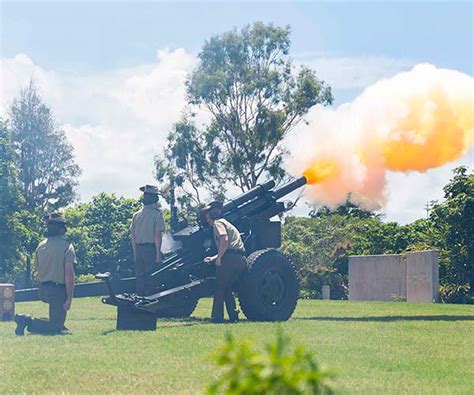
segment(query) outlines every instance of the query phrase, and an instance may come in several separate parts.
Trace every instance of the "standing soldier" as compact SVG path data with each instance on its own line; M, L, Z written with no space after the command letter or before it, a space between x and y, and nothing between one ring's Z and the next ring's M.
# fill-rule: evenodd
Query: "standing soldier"
M143 274L151 270L161 263L161 256L162 234L165 228L164 219L162 213L156 206L158 199L158 187L150 185L146 185L140 188L143 193L143 208L134 214L130 230L135 262L136 280L137 295L149 295L151 290L147 288Z
M222 218L222 203L218 202L214 202L204 208L202 214L207 222L213 229L214 236L217 248L217 255L205 258L203 262L208 263L215 262L216 266L216 288L214 296L211 318L213 322L220 323L224 322L224 301L230 322L238 322L238 313L233 293L233 287L246 265L245 249L239 231L229 222Z
M76 262L75 250L72 244L64 240L63 236L66 231L66 222L62 215L57 213L53 213L46 217L47 232L46 239L41 242L36 249L34 258L37 271L37 275L40 282L38 291L40 300L49 304L49 320L32 318L30 315L16 315L15 319L17 326L15 333L22 336L26 327L29 332L41 334L58 334L65 330L64 324L66 319L66 315L71 306L73 296L75 276L74 273L74 265Z

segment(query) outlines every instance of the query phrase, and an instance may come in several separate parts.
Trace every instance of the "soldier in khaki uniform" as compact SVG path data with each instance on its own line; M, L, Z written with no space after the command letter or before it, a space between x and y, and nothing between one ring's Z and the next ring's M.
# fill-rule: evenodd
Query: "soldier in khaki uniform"
M205 258L203 262L208 263L215 262L216 266L216 287L211 315L213 322L220 323L224 322L224 301L230 322L238 322L238 313L233 293L233 287L246 265L245 249L239 231L229 222L222 218L222 203L218 202L214 202L204 208L202 214L207 222L213 229L216 245L218 249L217 255Z
M150 185L146 185L140 188L143 193L143 208L134 214L130 230L130 234L135 260L136 279L137 295L148 295L152 293L153 289L148 289L144 279L143 274L150 271L160 265L161 261L161 254L162 234L165 229L165 225L163 215L156 205L158 198L158 187Z
M29 332L43 334L57 334L66 329L64 326L67 312L70 308L73 296L74 286L74 265L76 262L76 257L74 248L72 244L63 239L66 229L66 221L59 213L53 213L45 218L47 227L47 238L40 243L36 249L34 259L37 272L37 276L40 283L38 291L40 300L49 304L49 320L32 318L30 315L19 315L15 316L15 321L17 322L16 335L23 335L25 327Z

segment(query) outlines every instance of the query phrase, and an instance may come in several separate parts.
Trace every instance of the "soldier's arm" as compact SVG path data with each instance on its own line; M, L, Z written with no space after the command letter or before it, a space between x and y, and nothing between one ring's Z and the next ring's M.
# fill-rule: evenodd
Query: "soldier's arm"
M157 263L161 262L161 255L162 237L162 232L157 232L155 235L155 239L156 257L156 261Z
M221 259L227 249L229 244L229 240L226 227L225 224L217 220L214 223L214 229L215 233L219 236L217 245L218 251L216 258L216 265L219 266L221 265Z
M74 269L74 265L76 262L76 257L74 248L71 243L66 253L64 266L65 276L65 281L66 293L67 297L63 307L65 311L69 310L71 305L72 300L74 291L75 276Z
M131 240L132 248L134 256L135 258L136 256L136 241L135 237L131 235Z
M36 271L36 273L38 273L39 265L37 253L37 249L36 248L34 255L33 260L34 258L34 267Z
M134 257L136 257L136 243L135 230L134 219L135 221L135 217L134 215L130 228L130 238L132 246Z
M223 234L225 235L220 235L219 239L218 248L218 253L216 259L216 265L219 266L221 265L221 260L227 249L229 244L229 240L227 234Z
M209 264L214 261L217 266L221 266L221 259L228 247L229 243L228 237L227 234L222 234L224 235L220 235L217 244L218 253L216 255L207 257L203 260L204 263Z
M67 298L64 304L64 310L66 311L70 309L74 291L74 286L75 278L74 267L72 263L67 263L65 266L65 282Z
M161 262L161 253L162 239L162 235L165 229L165 224L164 219L162 214L159 210L155 218L155 239L156 257L156 261L157 263Z

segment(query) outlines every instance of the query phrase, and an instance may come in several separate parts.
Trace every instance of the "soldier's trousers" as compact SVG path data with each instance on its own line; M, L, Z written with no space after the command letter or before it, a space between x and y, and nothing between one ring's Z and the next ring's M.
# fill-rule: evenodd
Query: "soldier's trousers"
M237 320L237 313L235 299L233 293L233 287L238 280L242 271L243 271L246 266L246 259L244 255L228 251L223 255L221 262L221 266L216 267L216 289L214 295L212 311L212 319L215 321L223 321L224 317L224 302L230 320Z
M64 330L64 325L66 318L66 312L63 306L67 297L65 286L49 285L40 285L38 292L40 300L41 300L49 305L49 319L33 318L29 325L27 326L27 330L32 333L45 334L57 334Z
M153 290L149 283L143 276L143 274L157 268L156 263L156 249L155 244L150 243L148 244L138 244L136 248L135 264L137 295L150 295L153 291Z

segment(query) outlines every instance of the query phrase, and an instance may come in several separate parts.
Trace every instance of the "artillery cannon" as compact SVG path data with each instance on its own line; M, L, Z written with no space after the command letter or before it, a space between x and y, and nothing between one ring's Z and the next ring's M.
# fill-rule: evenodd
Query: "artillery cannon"
M270 219L286 210L284 203L277 201L306 184L306 177L301 177L275 188L275 181L269 181L257 186L225 204L222 211L223 217L236 226L242 236L247 254L248 265L236 287L240 306L247 319L255 321L288 321L296 306L299 294L299 287L294 267L287 257L277 250L281 244L281 223ZM118 307L117 329L154 329L156 325L156 317L187 317L191 315L201 297L212 296L215 283L215 274L212 266L202 264L203 258L215 252L211 229L203 223L195 226L187 227L173 235L174 240L180 244L180 248L166 256L160 268L143 276L148 288L155 290L152 295L140 296L133 294L135 282L133 278L112 282L108 273L95 276L106 284L95 283L76 286L75 296L88 296L105 295L107 290L108 295L102 299L104 303ZM24 291L18 291L17 300L34 300Z

